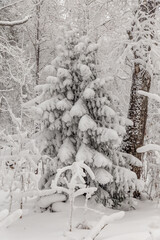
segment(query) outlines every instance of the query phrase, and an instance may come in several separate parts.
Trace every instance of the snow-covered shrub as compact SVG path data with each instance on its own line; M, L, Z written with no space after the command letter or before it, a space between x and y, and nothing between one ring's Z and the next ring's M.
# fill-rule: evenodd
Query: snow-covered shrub
M23 195L25 192L29 192L33 190L38 190L38 186L37 179L35 173L37 169L37 165L39 160L40 160L41 156L37 147L36 146L35 140L30 138L28 133L22 125L22 118L18 118L13 114L12 110L8 104L7 99L5 99L7 103L9 113L11 117L13 124L15 128L15 134L10 134L6 133L5 130L1 132L0 139L0 186L4 191L8 191L10 198L9 210L11 213L12 205L14 201L20 205L21 210L23 206L23 202L24 198ZM24 196L27 197L27 194Z
M86 185L85 178L87 173L93 181L96 178L91 170L85 163L81 162L74 162L71 166L67 166L57 170L57 173L54 181L52 181L52 188L56 190L59 193L65 193L68 195L70 203L70 210L69 227L69 231L72 231L72 222L74 206L74 202L76 197L86 194L87 198L87 199L91 197L93 193L97 190L95 187L89 187ZM62 179L59 178L63 178L64 183L63 185L65 186L59 186L57 185L62 183ZM66 177L66 172L68 172L67 176Z
M132 194L137 185L137 179L135 174L130 171L130 164L139 166L140 162L136 159L119 152L119 147L125 131L125 126L130 123L119 113L114 94L106 91L106 79L99 78L97 73L98 67L97 58L98 44L94 43L86 36L80 37L76 30L62 31L62 38L58 40L57 51L57 56L45 70L49 74L44 84L35 87L38 95L34 100L28 102L26 106L30 106L36 103L31 109L36 118L41 121L41 130L38 139L41 150L44 154L49 156L44 163L44 174L40 182L40 189L50 188L51 183L58 168L70 165L75 162L82 162L86 164L91 168L95 175L95 181L87 175L87 183L90 187L93 185L97 187L97 200L103 202L104 205L109 204L114 206Z

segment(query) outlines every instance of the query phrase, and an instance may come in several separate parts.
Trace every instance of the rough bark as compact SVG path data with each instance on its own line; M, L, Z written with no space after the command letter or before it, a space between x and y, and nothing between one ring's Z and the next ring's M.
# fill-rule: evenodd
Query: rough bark
M126 130L126 135L123 142L123 150L128 153L136 157L142 161L142 154L136 152L137 148L143 146L144 142L145 133L148 111L148 98L144 96L138 95L138 90L142 90L148 92L149 92L151 84L151 74L148 72L146 67L149 62L149 53L151 50L151 44L147 44L145 40L152 40L154 37L154 23L155 13L158 2L141 0L139 3L139 8L135 12L135 16L136 20L133 23L130 31L128 31L129 39L134 42L136 38L138 45L141 40L141 45L136 49L135 45L132 50L134 57L134 61L131 87L129 108L128 113L128 118L133 121L133 126L129 126ZM138 179L142 178L141 177L141 167L133 167L133 170L136 174ZM141 34L142 29L147 34ZM138 19L138 24L136 23Z
M133 72L132 78L132 82L130 100L128 115L128 118L132 120L133 124L133 126L129 126L127 129L127 134L124 140L125 144L125 151L130 154L131 154L141 160L141 153L137 153L135 150L141 146L143 146L145 133L147 119L148 109L148 98L144 96L139 95L136 91L141 90L148 92L149 92L151 83L151 77L147 71L141 71L139 65L135 65L134 74ZM137 167L133 167L133 171L137 174L138 180L141 176L141 168Z

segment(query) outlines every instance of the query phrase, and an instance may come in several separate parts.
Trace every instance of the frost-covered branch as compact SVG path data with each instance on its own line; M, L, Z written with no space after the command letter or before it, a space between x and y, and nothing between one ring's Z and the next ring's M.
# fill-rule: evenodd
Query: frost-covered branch
M158 101L156 102L160 102L160 96L159 96L156 94L150 93L140 90L139 89L138 93L144 96L150 97L148 98Z
M154 144L148 144L148 145L138 148L137 151L139 153L144 153L150 151L160 151L160 145Z
M26 16L25 18L21 20L9 21L0 21L0 26L11 26L20 25L25 23L29 20L31 16Z

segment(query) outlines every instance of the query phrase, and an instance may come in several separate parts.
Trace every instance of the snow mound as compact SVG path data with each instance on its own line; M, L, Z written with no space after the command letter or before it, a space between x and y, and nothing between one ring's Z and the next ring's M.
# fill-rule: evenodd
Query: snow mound
M84 79L84 80L88 80L92 75L92 73L90 69L87 65L81 64L80 67L80 72L82 76Z
M83 93L83 97L86 99L89 99L94 98L95 94L95 91L94 90L90 88L86 88Z
M95 152L94 159L94 165L99 168L100 167L104 167L108 166L106 167L111 168L112 164L112 163L109 158L108 159L105 155L101 154L103 153Z
M1 221L6 218L9 214L9 212L6 208L4 211L3 209L0 213L0 221Z
M96 169L95 173L95 177L96 181L103 185L104 185L113 181L113 176L108 172L104 169L102 168L98 168L100 169Z
M74 47L74 51L78 53L80 53L85 50L85 46L86 47L85 43L81 42L79 43Z
M44 74L49 76L50 75L51 76L55 76L56 75L56 71L54 67L52 65L48 65L44 68L43 72Z
M57 109L62 111L66 110L70 110L72 106L70 102L71 101L68 101L65 97L65 99L58 101L56 105Z
M110 116L111 117L115 116L115 111L111 108L105 105L104 107L103 105L102 112L101 110L102 115L106 116Z
M70 75L68 70L63 68L59 68L57 71L57 77L61 79L68 78Z
M9 226L16 221L22 216L22 211L23 210L19 209L17 210L9 215L9 216L3 219L0 223L0 228L3 227L8 227Z
M131 233L123 235L120 235L106 239L103 240L147 240L147 239L149 240L150 238L150 237L149 233L145 232L138 232L140 233L136 232L138 233Z
M48 83L56 85L54 84L57 84L59 81L60 80L56 77L52 76L48 76L46 80ZM44 88L44 85L43 86Z
M57 194L59 193L48 196L41 197L39 201L37 202L37 206L41 208L46 208L50 206L52 204L58 202L62 202L67 200L66 196L63 194Z
M115 130L106 128L98 128L97 132L101 135L101 141L104 142L113 141L111 140L117 141L119 138L117 132Z
M90 43L87 49L87 51L88 53L93 52L98 50L98 44L94 43L91 44Z
M64 113L62 117L62 121L66 123L69 122L71 122L72 119L69 111L68 111L64 112Z
M85 131L90 130L88 129L95 130L97 127L97 125L95 121L88 115L85 115L80 119L79 124L79 128L81 131Z
M74 147L72 143L69 139L66 139L62 145L61 146L59 150L58 156L60 159L62 163L64 163L70 161L71 161L72 157L75 153L75 151Z
M122 152L121 154L123 155L121 156L125 158L125 162L126 161L130 164L134 166L141 167L142 167L142 162L137 158L130 154L129 154Z
M55 202L57 203L53 203L52 206L52 211L55 212L67 212L68 210L68 204L67 204L63 202Z
M93 150L88 147L84 144L83 143L80 147L76 156L76 161L82 161L86 163L92 163L93 159Z
M80 98L74 105L70 111L71 118L72 117L76 117L74 116L81 117L87 113L87 112L82 100Z

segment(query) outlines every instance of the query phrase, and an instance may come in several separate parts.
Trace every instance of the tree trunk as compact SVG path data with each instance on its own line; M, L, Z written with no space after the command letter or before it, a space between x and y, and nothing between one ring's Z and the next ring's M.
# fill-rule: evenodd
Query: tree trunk
M152 0L148 1L143 0L139 1L139 8L135 12L135 19L132 24L131 30L128 31L129 39L133 44L132 50L134 58L134 62L133 69L131 91L130 96L130 100L128 114L128 118L133 121L133 126L127 127L126 131L126 135L123 142L123 151L136 157L142 161L142 154L136 152L137 148L143 146L144 142L145 132L147 119L148 109L148 98L139 94L138 95L138 90L142 90L148 92L149 92L151 84L151 73L146 70L152 68L151 64L150 55L152 41L154 37L154 29L155 13L158 2L156 3ZM133 167L132 169L136 174L138 179L142 178L141 177L141 167Z
M151 84L151 77L148 72L143 70L141 71L139 65L135 65L134 74L133 72L132 78L132 82L130 100L128 115L128 118L132 120L134 126L130 126L127 128L127 132L126 136L124 140L125 146L124 145L125 152L126 152L136 157L141 160L141 153L137 153L136 150L141 146L143 146L144 142L145 131L147 118L148 108L148 98L144 96L142 96L136 91L141 90L148 92L149 92ZM133 167L133 171L137 174L138 179L140 179L141 175L141 168L139 167Z
M41 6L42 2L40 1L35 3L37 4L36 7L36 19L37 17L36 22L36 45L35 43L36 51L35 53L36 57L36 85L40 84L39 83L39 79L40 65L40 36L41 38L40 33L40 16Z

